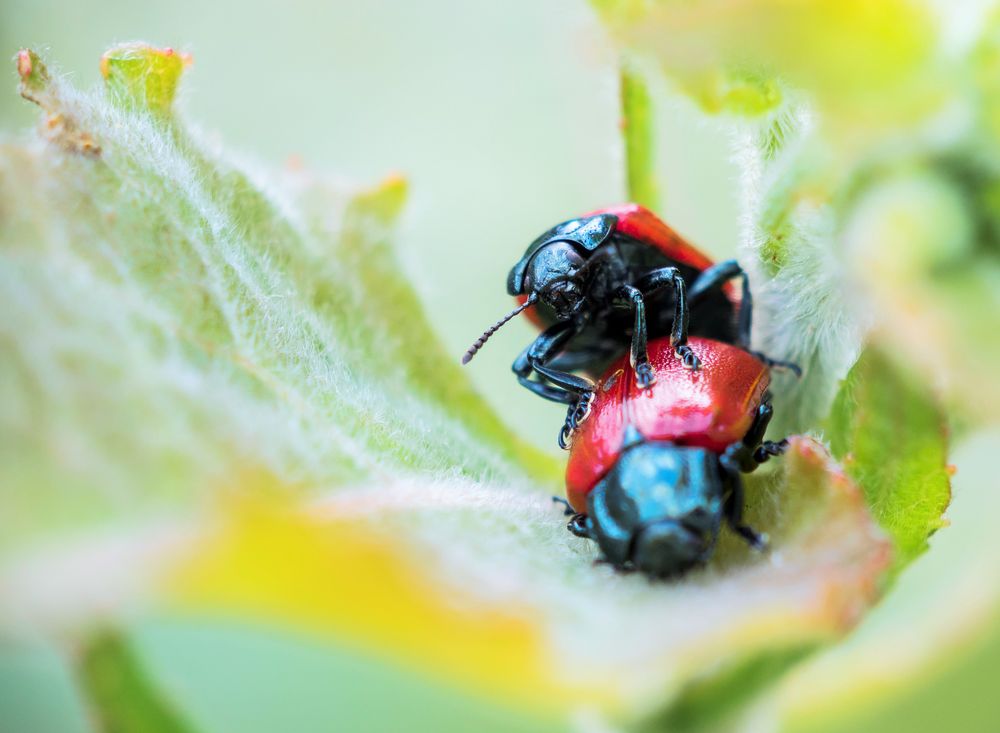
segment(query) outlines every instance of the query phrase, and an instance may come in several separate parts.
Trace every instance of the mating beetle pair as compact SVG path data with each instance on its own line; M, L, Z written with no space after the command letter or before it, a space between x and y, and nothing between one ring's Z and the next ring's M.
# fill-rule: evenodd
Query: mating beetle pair
M568 527L577 534L596 539L609 562L656 576L673 575L709 557L723 517L753 545L762 546L761 537L741 524L742 489L738 473L781 451L781 444L762 442L771 410L766 394L770 366L797 367L748 352L753 307L747 276L734 260L715 264L642 206L627 204L563 222L537 238L510 272L507 290L521 301L517 308L484 333L462 357L466 364L495 331L517 314L535 305L528 316L544 330L512 364L520 383L543 398L570 405L559 440L564 448L573 443L566 477L569 502L577 512ZM598 385L575 371L598 375L627 348L628 355L612 366ZM741 278L742 286L737 292L730 280Z

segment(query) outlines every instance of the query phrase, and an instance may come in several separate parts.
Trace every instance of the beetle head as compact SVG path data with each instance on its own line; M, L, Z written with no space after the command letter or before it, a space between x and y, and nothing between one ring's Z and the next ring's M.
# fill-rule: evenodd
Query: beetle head
M584 304L585 275L584 268L589 253L593 252L612 235L618 218L611 214L597 214L591 216L565 221L552 228L533 241L521 259L517 262L508 275L507 290L510 295L527 297L523 303L483 333L463 355L462 364L468 363L494 333L512 318L540 300L552 310L558 320L564 320L578 313Z
M584 285L581 275L585 260L573 244L559 241L546 245L533 256L526 269L524 283L526 293L536 293L540 301L554 310L557 319L564 320L573 316L584 303Z
M652 577L671 577L706 561L710 555L717 539L722 518L722 485L716 455L704 449L680 447L667 443L641 442L623 452L613 468L588 496L588 530L608 560L618 567L636 569Z
M510 295L524 295L531 291L540 293L550 277L571 277L587 257L599 249L613 234L618 220L615 215L604 213L568 220L556 225L534 240L529 246L522 257L513 267L508 275L507 288ZM533 284L528 282L529 268L534 270ZM559 247L551 246L557 244L564 245Z

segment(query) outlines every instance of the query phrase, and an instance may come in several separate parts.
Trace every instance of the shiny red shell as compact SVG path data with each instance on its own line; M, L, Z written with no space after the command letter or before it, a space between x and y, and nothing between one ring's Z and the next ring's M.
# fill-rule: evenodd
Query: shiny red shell
M665 256L678 263L700 270L704 270L713 265L713 260L689 243L652 212L639 204L629 203L589 212L584 217L608 214L616 216L618 220L615 230L616 234L623 235L647 244L661 251Z
M577 511L586 511L586 495L614 465L620 455L625 440L626 428L630 423L644 439L668 441L683 446L701 447L721 453L731 443L741 440L750 428L769 384L769 370L760 360L738 347L709 339L691 338L689 344L702 363L697 372L686 369L671 347L668 338L659 338L647 344L650 361L657 380L649 389L639 390L627 355L612 365L598 383L591 413L573 436L566 475L567 499Z
M713 265L714 261L683 238L646 207L634 203L628 203L598 210L586 213L580 218L609 214L616 216L618 220L614 233L626 236L654 247L674 262L700 270L705 270ZM730 283L723 285L723 291L734 306L740 303L740 292ZM549 324L543 321L536 308L531 308L525 314L538 328L544 328ZM516 296L518 303L522 303L527 299L527 295Z

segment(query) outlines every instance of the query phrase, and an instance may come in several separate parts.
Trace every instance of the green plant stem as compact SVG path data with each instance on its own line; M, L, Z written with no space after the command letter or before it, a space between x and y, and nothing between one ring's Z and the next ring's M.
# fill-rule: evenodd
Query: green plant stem
M647 86L641 76L624 60L620 67L620 88L622 111L621 126L625 147L627 190L629 200L654 210L659 207L659 192L654 170L653 119L652 105Z
M85 646L78 667L78 675L100 730L110 733L193 733L195 729L182 717L147 676L135 654L121 635L114 632L103 632L92 638Z

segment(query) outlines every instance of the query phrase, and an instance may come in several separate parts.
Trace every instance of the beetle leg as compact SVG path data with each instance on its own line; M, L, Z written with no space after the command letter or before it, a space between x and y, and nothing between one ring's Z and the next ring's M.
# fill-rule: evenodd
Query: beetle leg
M545 363L557 355L577 332L577 325L571 321L562 321L551 326L538 336L517 358L512 365L512 370L517 376L520 384L534 393L548 400L571 405L575 405L579 398L579 389L570 389L552 379L553 384L529 379L533 373L541 374ZM562 372L551 371L552 374L573 376Z
M582 394L576 404L568 411L567 418L567 424L572 431L576 430L590 414L593 402L594 392L590 391Z
M616 300L612 302L615 307L630 308L634 314L634 324L630 350L630 363L635 373L637 386L640 390L648 388L655 383L655 375L649 362L647 346L647 331L644 299L640 290L630 285L625 285L618 291Z
M759 407L752 423L742 441L743 445L752 451L758 447L762 442L768 426L773 416L773 408L769 402L764 402Z
M630 363L636 375L637 386L641 389L649 388L655 381L655 377L649 364L647 345L647 331L644 299L640 290L630 285L625 285L616 293L616 297L612 304L616 307L631 309L634 315L634 323L630 351Z
M752 472L757 465L768 461L771 457L781 455L786 451L789 444L787 438L777 442L764 439L767 427L773 415L773 408L769 402L764 402L758 409L757 414L751 426L741 444L749 451L755 465L751 465L746 459L746 455L742 451L738 451L741 464L741 470L745 472Z
M520 384L530 391L544 399L555 402L574 406L578 398L573 394L564 390L550 386L542 382L534 381L519 375L518 380Z
M743 443L733 443L725 452L720 460L730 489L725 508L727 521L731 528L745 540L754 550L763 551L768 547L768 539L766 534L757 532L743 522L744 492L739 463L731 458L732 454L747 450Z
M571 439L573 431L569 424L568 418L567 420L560 429L560 431L557 437L557 443L561 450L571 450Z
M535 363L531 365L537 373L543 376L554 385L571 393L578 398L593 392L595 385L592 380L569 373L550 368L539 363Z
M592 391L581 394L576 403L569 407L564 424L560 430L557 440L559 447L564 450L569 450L571 437L578 427L590 414L593 401L594 393Z
M793 362L773 359L760 352L751 350L749 353L764 363L770 369L786 370L790 371L798 378L802 378L802 370L800 366Z
M769 460L773 456L778 456L783 454L787 451L789 444L787 438L780 441L763 441L759 447L754 452L754 460L758 463L763 463Z
M566 529L576 536L581 538L592 539L592 532L589 523L588 515L584 513L576 513L569 521Z
M589 413L595 385L591 380L548 367L546 363L555 357L578 331L581 325L574 321L562 321L548 328L529 345L513 363L512 368L523 386L545 399L569 405L565 422L558 436L558 444L563 449L568 449L570 435ZM529 379L532 372L539 376L539 381Z
M748 351L771 368L790 370L798 377L802 376L802 369L794 362L772 359L764 354L750 349L753 311L753 299L748 276L736 260L731 259L716 264L702 272L691 287L688 296L693 304L710 290L719 287L728 280L737 277L741 277L741 301L737 319L736 345Z
M689 320L687 286L679 270L675 267L663 267L648 272L635 283L635 287L642 293L648 295L669 286L673 286L674 294L674 315L670 338L676 354L682 359L685 367L694 370L700 366L700 362L691 349L687 344Z
M730 473L749 473L756 469L758 464L753 459L755 446L751 446L743 441L739 441L730 444L720 457L720 461L724 469Z
M742 281L742 294L740 306L737 318L737 336L736 345L748 350L750 345L752 322L753 304L748 275L735 259L731 259L716 264L703 271L692 285L689 293L690 301L694 303L710 290L719 287L729 280L735 277L740 277Z
M565 498L557 496L552 496L551 498L553 503L563 505L563 512L564 516L570 516L576 514L575 510Z

